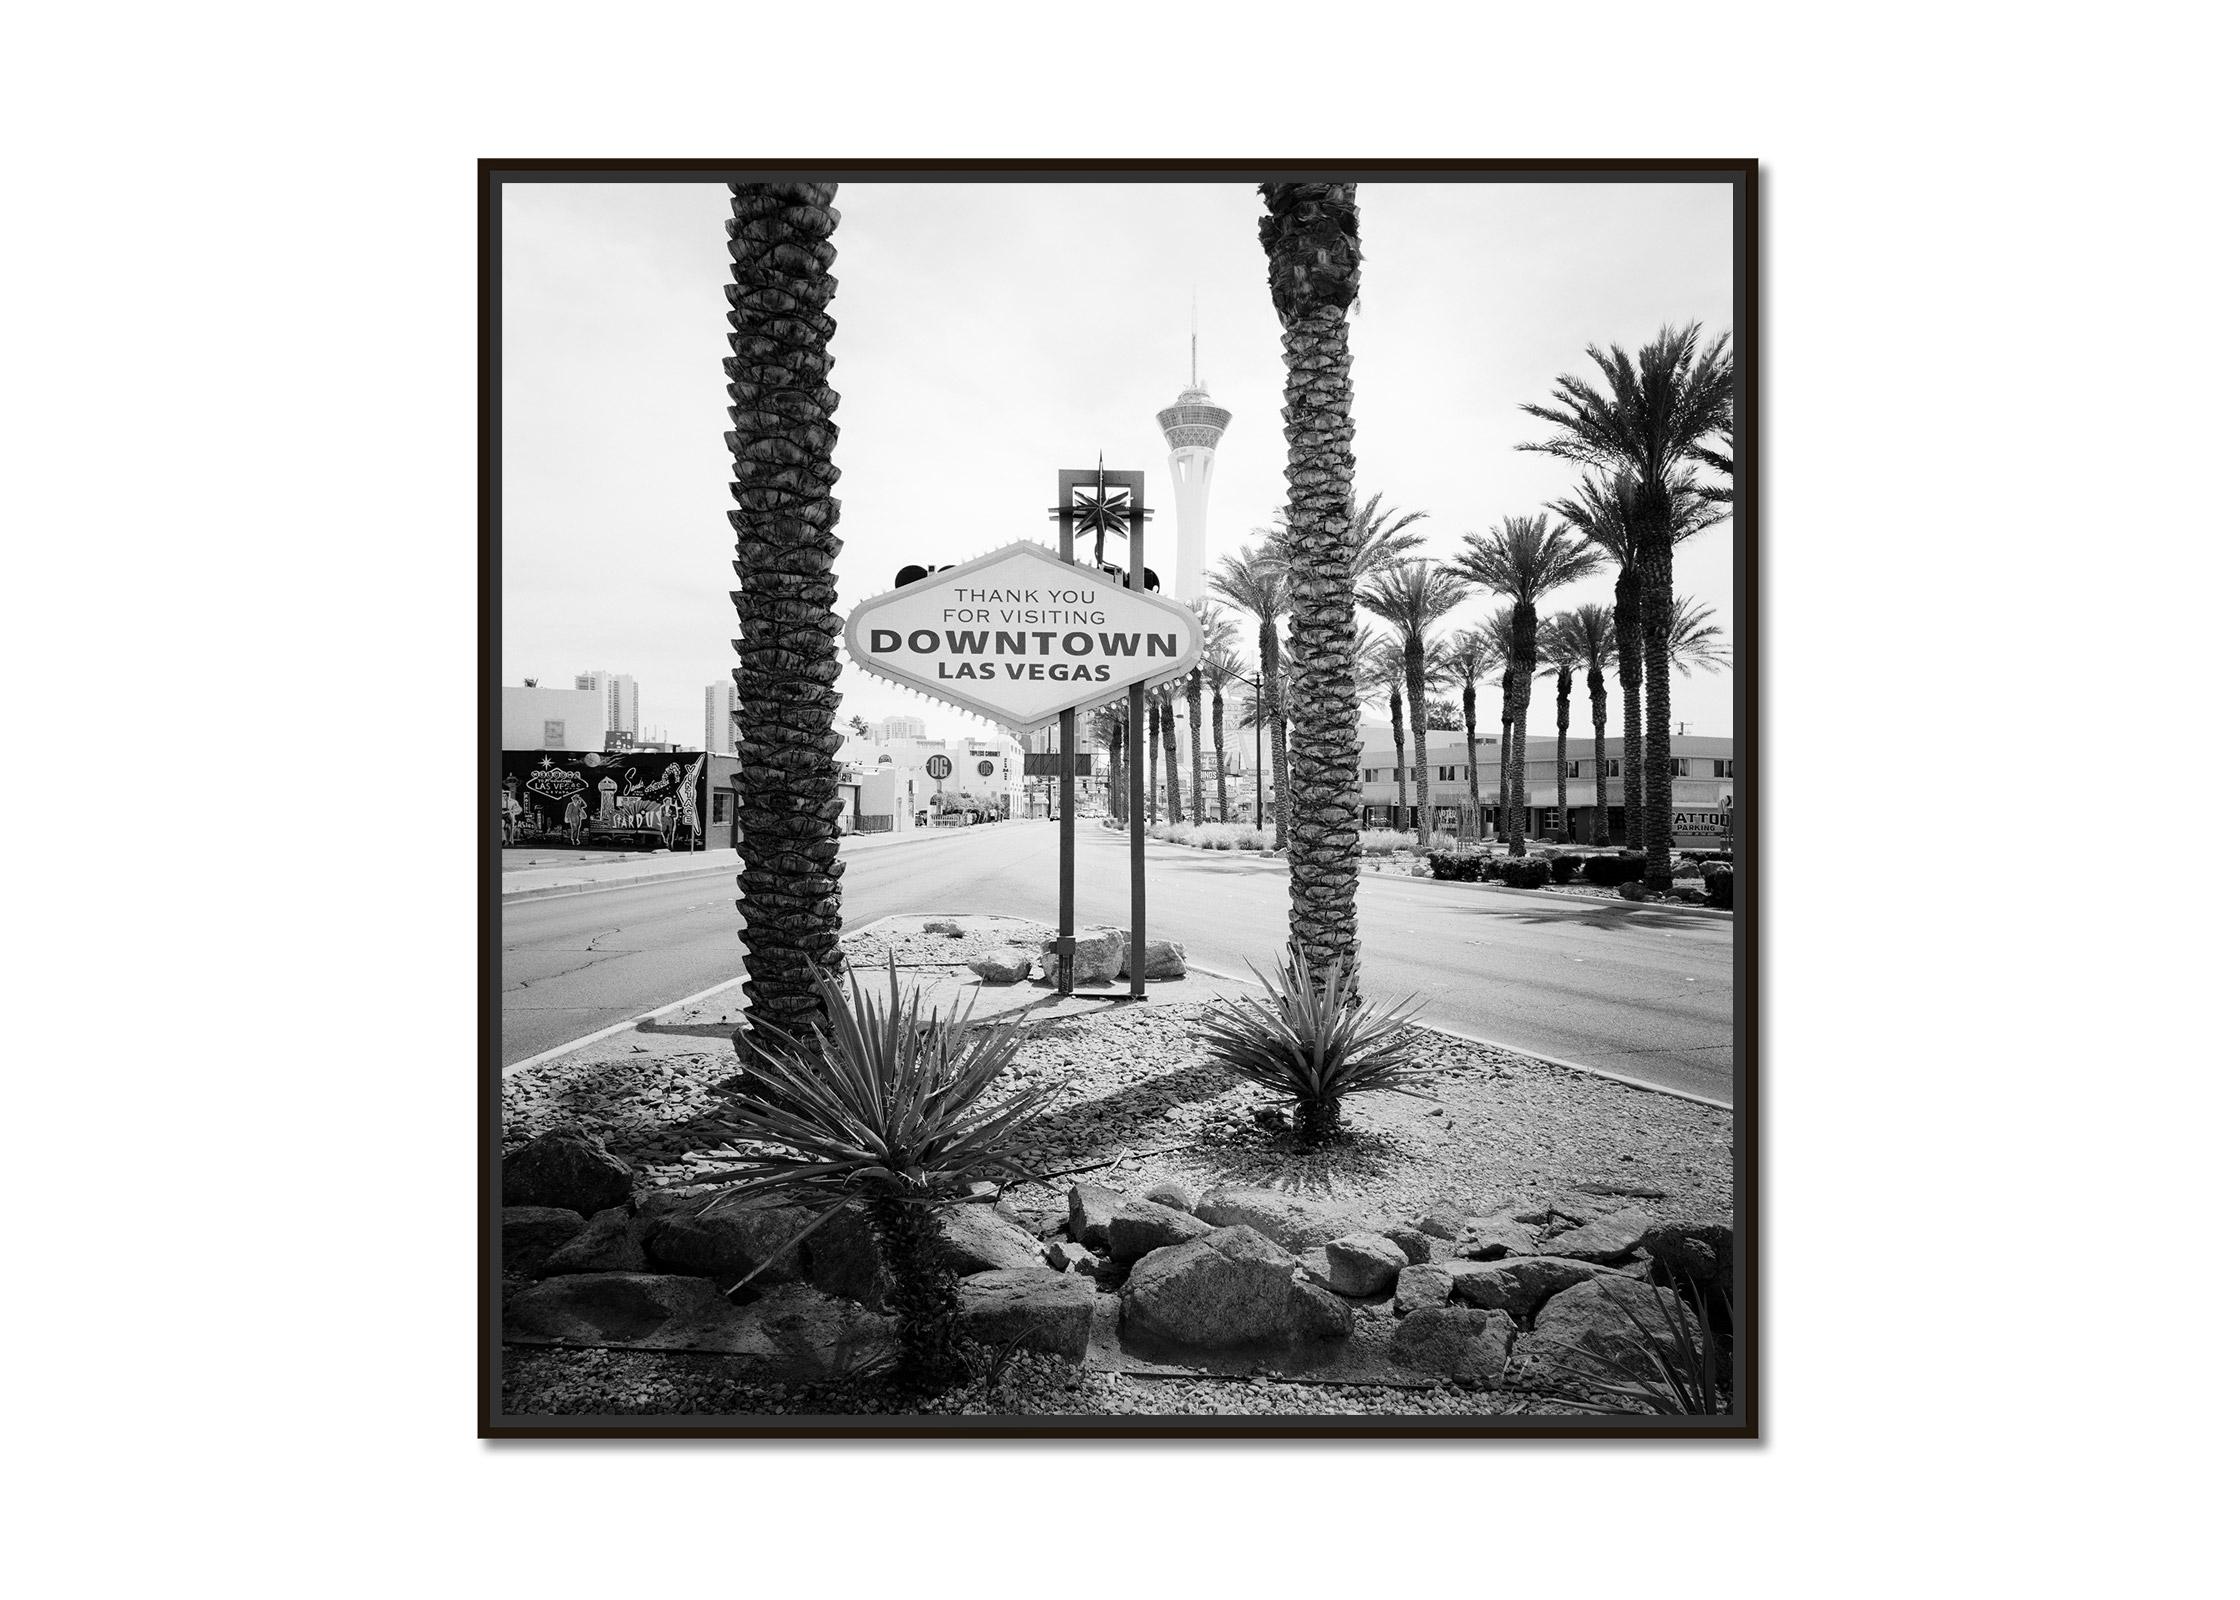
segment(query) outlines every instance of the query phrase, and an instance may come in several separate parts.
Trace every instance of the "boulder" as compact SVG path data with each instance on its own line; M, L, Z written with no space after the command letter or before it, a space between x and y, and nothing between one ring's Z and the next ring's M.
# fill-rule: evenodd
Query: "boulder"
M1674 1280L1692 1282L1707 1291L1731 1297L1733 1292L1733 1234L1731 1226L1723 1221L1705 1219L1661 1224L1651 1227L1641 1241L1643 1250Z
M690 1273L716 1280L727 1289L754 1272L754 1286L765 1289L802 1279L805 1269L803 1247L794 1240L817 1213L796 1207L737 1204L705 1215L683 1206L657 1214L644 1232L644 1246L650 1261L669 1271Z
M827 1381L886 1366L897 1352L890 1321L847 1299L826 1295L803 1283L782 1286L747 1308L731 1307L725 1316L658 1336L664 1342L674 1337L679 1348L708 1349L748 1356L755 1376L782 1382Z
M550 1276L596 1272L644 1273L649 1270L649 1261L643 1246L644 1223L619 1206L597 1213L579 1232L545 1258L535 1275Z
M1360 1299L1380 1295L1392 1288L1399 1274L1410 1263L1398 1245L1376 1233L1355 1232L1330 1241L1325 1248L1329 1265L1329 1287L1340 1294Z
M835 1378L881 1362L893 1352L887 1320L798 1284L786 1286L748 1307L731 1304L713 1281L699 1277L617 1272L554 1276L514 1296L505 1307L502 1336L513 1342L617 1344L649 1349L710 1351L746 1358L746 1375L774 1381L795 1382Z
M1111 1212L1106 1225L1106 1246L1114 1265L1125 1270L1153 1250L1184 1243L1212 1232L1212 1226L1188 1212L1142 1199L1125 1199Z
M1397 1246L1410 1264L1421 1264L1431 1260L1432 1240L1429 1236L1410 1226L1403 1224L1383 1229L1383 1236Z
M1538 1254L1570 1257L1609 1264L1622 1262L1640 1246L1652 1222L1647 1213L1637 1210L1629 1210L1597 1218L1544 1240L1538 1247Z
M892 1279L886 1268L865 1209L851 1203L826 1219L803 1245L806 1280L820 1291L875 1309L883 1306L892 1288Z
M1421 1308L1405 1316L1394 1331L1391 1347L1392 1359L1401 1365L1465 1382L1490 1383L1500 1380L1517 1334L1514 1322L1506 1314L1459 1306Z
M535 1276L553 1253L586 1228L585 1218L573 1210L554 1206L504 1206L501 1215L501 1266L504 1273Z
M674 1323L682 1325L709 1320L740 1309L729 1304L720 1287L702 1277L617 1272L553 1277L523 1290L505 1303L502 1324L503 1338L533 1342L642 1343Z
M1097 1290L1090 1279L1076 1274L1055 1275L1039 1264L1032 1269L991 1271L963 1280L959 1286L960 1327L965 1337L999 1347L1021 1337L1021 1348L1053 1352L1078 1363L1086 1356Z
M966 1204L946 1208L938 1218L941 1257L961 1277L993 1271L1045 1270L1041 1244L1029 1233L988 1205Z
M1063 1201L1044 1202L1031 1200L1016 1194L995 1202L995 1211L1040 1240L1066 1229L1069 1223L1069 1209Z
M1621 1209L1621 1201L1605 1194L1584 1190L1564 1190L1528 1203L1509 1208L1504 1214L1518 1221L1545 1228L1562 1229L1577 1227Z
M1083 1183L1072 1186L1068 1198L1068 1224L1071 1235L1077 1243L1099 1248L1107 1246L1107 1230L1112 1214L1127 1198L1117 1190L1096 1183Z
M1208 1191L1196 1204L1194 1215L1217 1228L1249 1226L1290 1252L1315 1247L1357 1230L1359 1224L1353 1216L1327 1204L1305 1200L1275 1190L1239 1185L1222 1185Z
M1694 1317L1674 1292L1614 1273L1600 1273L1551 1297L1538 1313L1531 1331L1518 1340L1513 1351L1516 1374L1528 1381L1594 1392L1615 1384L1640 1383L1662 1390L1667 1384L1651 1351L1684 1372L1695 1366L1692 1344L1702 1336Z
M965 931L955 920L939 919L924 923L922 931L926 934L960 939L965 937Z
M1482 1309L1503 1311L1520 1323L1528 1323L1550 1297L1594 1277L1607 1275L1607 1269L1579 1258L1518 1255L1484 1263L1452 1262L1447 1267L1456 1300Z
M1136 1264L1121 1292L1122 1327L1132 1334L1199 1348L1220 1348L1297 1338L1303 1321L1326 1309L1293 1293L1315 1286L1295 1283L1295 1257L1256 1230L1242 1225L1223 1227L1190 1242L1153 1251Z
M1418 1232L1431 1238L1451 1241L1457 1237L1463 1224L1463 1219L1459 1211L1446 1207L1435 1207L1412 1219L1409 1225Z
M1317 1341L1342 1339L1350 1336L1353 1320L1353 1310L1345 1301L1325 1287L1310 1283L1293 1281L1287 1315L1291 1325L1290 1338L1294 1341Z
M1454 1240L1454 1253L1458 1258L1478 1261L1498 1259L1506 1256L1538 1254L1537 1245L1540 1229L1511 1215L1466 1217Z
M1396 1280L1394 1304L1395 1313L1404 1318L1416 1311L1448 1304L1453 1292L1453 1279L1445 1267L1430 1264L1412 1265L1402 1269Z
M1127 931L1108 927L1096 927L1076 932L1075 941L1074 980L1076 984L1109 984L1119 976L1126 958L1129 938ZM1041 948L1041 965L1046 981L1055 982L1057 955L1055 940L1044 942Z
M1153 1203L1174 1208L1186 1212L1193 1212L1197 1201L1197 1193L1191 1187L1177 1179L1164 1179L1145 1190L1142 1198Z
M586 1218L599 1211L628 1204L632 1187L632 1169L629 1163L608 1151L602 1139L578 1127L561 1127L540 1134L502 1159L502 1205L509 1207L532 1206L574 1210Z
M1145 970L1143 976L1148 981L1180 979L1187 975L1186 952L1179 942L1146 938L1145 948ZM1122 975L1128 975L1127 956L1124 950Z
M1004 986L1020 983L1026 979L1032 966L1032 958L1028 953L1017 951L1007 951L975 959L970 964L970 969L985 985Z

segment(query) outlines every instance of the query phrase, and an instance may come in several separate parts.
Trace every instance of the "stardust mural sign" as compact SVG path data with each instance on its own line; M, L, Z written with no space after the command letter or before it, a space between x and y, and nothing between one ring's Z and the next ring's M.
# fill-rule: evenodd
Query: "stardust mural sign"
M851 659L876 675L981 715L1021 735L1048 725L1064 711L1106 704L1131 685L1167 680L1187 672L1203 654L1203 629L1187 605L1129 590L1096 569L1067 563L1037 542L1022 541L859 604L846 620L844 636Z

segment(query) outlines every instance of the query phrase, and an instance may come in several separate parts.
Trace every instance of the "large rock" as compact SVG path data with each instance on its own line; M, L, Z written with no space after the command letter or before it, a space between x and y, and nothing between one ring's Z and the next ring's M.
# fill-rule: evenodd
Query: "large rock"
M1148 981L1181 979L1187 974L1186 953L1180 942L1147 938L1145 946L1145 970L1143 976ZM1122 974L1128 975L1127 954L1124 950Z
M585 1219L573 1209L542 1206L506 1206L501 1213L501 1265L505 1273L532 1276L539 1272L552 1254L585 1229Z
M965 937L965 930L954 920L938 919L924 923L922 931L926 934L961 939Z
M1043 1258L1049 1269L1094 1278L1098 1269L1098 1260L1087 1248L1068 1240L1053 1240L1043 1245Z
M1392 1358L1403 1366L1468 1382L1490 1383L1500 1380L1516 1335L1516 1325L1506 1314L1459 1306L1421 1308L1405 1316L1394 1331L1391 1347Z
M1076 984L1108 984L1115 980L1123 969L1130 935L1124 930L1107 927L1097 927L1076 932L1074 979ZM1057 966L1056 944L1053 940L1044 943L1041 950L1042 968L1046 981L1055 983Z
M1396 1314L1404 1318L1419 1310L1447 1305L1452 1295L1453 1279L1445 1266L1430 1264L1411 1264L1400 1272L1395 1285L1394 1308Z
M642 1243L646 1223L618 1206L598 1213L565 1243L553 1251L536 1271L539 1276L600 1272L646 1273L650 1264Z
M1024 951L1006 951L982 957L971 962L969 970L979 977L984 985L1001 986L1017 984L1027 978L1032 965L1032 957Z
M953 1206L941 1212L938 1221L941 1258L961 1277L993 1271L1046 1270L1039 1240L988 1205L969 1204Z
M1607 1269L1581 1259L1565 1257L1521 1256L1480 1263L1455 1261L1446 1265L1455 1298L1477 1308L1502 1311L1521 1323L1527 1323L1550 1297L1594 1277L1607 1275Z
M828 1381L884 1367L896 1354L891 1322L848 1300L826 1295L803 1283L782 1286L747 1308L730 1308L730 1315L678 1331L679 1348L724 1350L749 1357L756 1375L782 1382Z
M1536 1254L1541 1229L1512 1215L1465 1218L1454 1239L1454 1253L1459 1258L1477 1261L1497 1259L1507 1256Z
M680 1327L719 1318L735 1310L718 1286L702 1277L632 1273L604 1273L553 1277L523 1290L505 1303L502 1332L508 1340L641 1344L674 1324Z
M1647 1213L1637 1210L1628 1210L1596 1218L1542 1241L1538 1247L1538 1254L1569 1257L1609 1264L1622 1262L1641 1245L1652 1222Z
M1212 1226L1186 1211L1144 1200L1127 1199L1110 1213L1107 1225L1107 1248L1114 1265L1126 1269L1153 1250L1184 1243L1212 1232Z
M1019 1337L1022 1348L1052 1352L1077 1362L1086 1356L1097 1289L1089 1278L1072 1273L1054 1274L1039 1263L1032 1270L983 1272L959 1284L960 1328L967 1338L1000 1347Z
M511 1342L624 1345L647 1349L708 1351L744 1358L748 1376L788 1382L830 1379L882 1364L892 1353L892 1337L886 1320L801 1285L785 1286L747 1308L731 1304L716 1283L704 1278L654 1274L602 1273L554 1276L514 1296L505 1307L502 1335Z
M1546 1228L1559 1230L1577 1227L1621 1209L1621 1200L1585 1190L1564 1190L1508 1209L1507 1214L1520 1221Z
M1179 1179L1169 1178L1155 1183L1144 1191L1142 1198L1153 1203L1192 1213L1198 1198L1196 1191Z
M1725 1221L1704 1219L1661 1224L1651 1228L1642 1239L1642 1249L1674 1280L1692 1282L1708 1292L1733 1297L1733 1231Z
M1403 1224L1382 1229L1383 1236L1400 1248L1409 1264L1423 1264L1431 1259L1433 1245L1430 1237L1411 1226Z
M893 1286L866 1211L851 1203L827 1218L810 1236L804 1246L806 1280L820 1291L876 1310L884 1305Z
M644 1243L649 1260L670 1271L690 1273L714 1279L727 1289L753 1273L755 1287L765 1289L803 1278L805 1270L803 1247L795 1240L816 1213L797 1207L738 1204L702 1216L696 1208L682 1207L659 1214L645 1230Z
M530 1206L572 1209L587 1218L596 1212L630 1202L633 1172L630 1164L607 1150L603 1140L579 1127L562 1127L540 1134L502 1159L502 1204L509 1207Z
M1217 1228L1249 1226L1289 1252L1321 1246L1358 1229L1357 1218L1333 1206L1301 1199L1278 1191L1241 1185L1220 1185L1199 1198L1194 1215Z
M1432 1238L1451 1241L1456 1239L1463 1225L1463 1219L1460 1213L1451 1207L1440 1206L1429 1209L1412 1219L1409 1225L1419 1232Z
M1113 1213L1127 1198L1119 1191L1096 1183L1083 1183L1072 1186L1068 1197L1069 1231L1076 1242L1093 1247L1104 1248L1107 1244L1107 1229Z
M1154 1251L1137 1263L1121 1293L1122 1324L1131 1335L1197 1348L1222 1348L1338 1336L1351 1329L1351 1311L1324 1290L1295 1279L1295 1257L1256 1230L1240 1225L1219 1228L1200 1239Z
M1400 1247L1377 1233L1355 1232L1330 1241L1326 1248L1330 1288L1341 1295L1362 1298L1380 1295L1392 1288L1400 1272L1410 1263Z
M1515 1374L1524 1381L1592 1393L1620 1384L1639 1383L1662 1391L1666 1384L1652 1350L1677 1370L1688 1371L1695 1365L1692 1345L1703 1336L1693 1315L1674 1292L1614 1273L1603 1273L1554 1295L1540 1310L1531 1331L1518 1340L1513 1352Z

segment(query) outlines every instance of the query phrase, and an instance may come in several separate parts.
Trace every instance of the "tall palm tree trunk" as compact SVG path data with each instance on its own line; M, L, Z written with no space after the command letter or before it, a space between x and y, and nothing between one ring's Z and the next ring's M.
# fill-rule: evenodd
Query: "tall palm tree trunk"
M1288 849L1289 769L1284 707L1284 690L1275 622L1270 618L1261 623L1262 664L1261 717L1268 734L1270 755L1270 808L1273 814L1274 848L1281 850Z
M1525 836L1529 823L1528 797L1525 784L1527 716L1533 671L1532 659L1528 653L1526 659L1515 668L1510 693L1512 702L1508 717L1513 730L1509 758L1508 786L1511 797L1507 849L1512 858L1526 854ZM1528 609L1520 604L1516 611L1523 613Z
M1127 815L1125 797L1125 718L1123 713L1113 717L1108 733L1108 777L1109 781L1108 814L1117 819L1124 819Z
M1462 697L1462 708L1466 741L1467 774L1470 811L1466 837L1476 839L1482 835L1481 796L1476 757L1477 732L1475 679L1465 681Z
M1286 523L1293 538L1289 582L1295 679L1285 692L1298 733L1296 753L1278 739L1278 779L1290 791L1280 820L1290 831L1291 932L1312 971L1359 968L1358 924L1360 758L1354 558L1358 536L1353 516L1352 398L1347 313L1359 295L1360 265L1355 189L1352 183L1272 183L1261 186L1269 214L1259 225L1272 295L1282 326L1285 361Z
M1410 646L1405 653L1405 671L1412 715L1417 799L1417 830L1419 846L1428 851L1431 842L1433 810L1429 788L1426 722L1427 698L1424 652L1420 644Z
M1217 677L1212 686L1211 700L1212 738L1216 759L1215 768L1218 820L1227 822L1230 815L1226 784L1225 735L1225 705L1221 683Z
M1624 845L1630 849L1643 848L1643 823L1645 815L1642 711L1641 700L1643 663L1639 576L1636 567L1622 567L1617 578L1613 616L1624 716Z
M1177 734L1172 691L1162 693L1160 708L1160 730L1166 766L1168 821L1172 824L1181 824L1182 811Z
M1640 498L1643 525L1637 537L1644 688L1643 692L1645 725L1643 846L1647 854L1643 886L1654 892L1668 892L1672 885L1670 654L1662 642L1671 640L1673 598L1670 499L1660 481L1645 483Z
M1556 683L1556 723L1557 727L1556 768L1557 805L1560 840L1567 843L1576 842L1575 831L1571 823L1568 796L1567 732L1570 721L1570 705L1572 689L1572 667L1567 663L1558 668Z
M1596 792L1594 819L1590 832L1590 842L1597 846L1607 846L1610 837L1605 736L1607 713L1607 683L1600 665L1590 665L1587 681L1593 727Z
M823 1016L817 983L840 968L839 780L837 554L833 413L840 398L829 385L836 186L831 183L731 184L729 397L735 544L739 753L737 842L744 990L754 1021L798 1035Z
M1511 710L1514 667L1505 669L1502 682L1502 713L1500 747L1498 759L1496 820L1497 836L1505 841L1509 837L1512 827L1511 791L1508 779L1511 751Z
M1404 703L1402 685L1396 681L1389 687L1389 707L1392 725L1395 756L1396 802L1393 825L1397 830L1409 827L1406 739L1404 721Z
M1191 782L1191 823L1201 826L1204 822L1204 789L1201 747L1201 702L1202 668L1193 667L1188 680L1188 715Z

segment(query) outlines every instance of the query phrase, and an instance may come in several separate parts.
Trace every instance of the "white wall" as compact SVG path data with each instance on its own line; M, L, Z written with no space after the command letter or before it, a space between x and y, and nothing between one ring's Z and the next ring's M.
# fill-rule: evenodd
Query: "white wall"
M608 726L605 693L596 689L530 687L515 685L501 688L501 748L508 750L603 750ZM562 722L561 737L556 741L547 738L547 722Z

